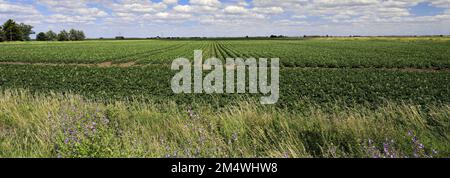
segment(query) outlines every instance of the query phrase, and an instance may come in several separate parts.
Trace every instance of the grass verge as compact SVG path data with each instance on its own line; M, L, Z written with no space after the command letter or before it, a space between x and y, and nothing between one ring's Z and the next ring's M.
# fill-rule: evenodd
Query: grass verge
M294 105L303 109L286 109L270 106L262 106L250 100L228 105L218 110L206 104L178 105L169 101L165 103L115 101L109 103L90 101L78 95L53 93L41 95L22 90L5 90L0 95L0 157L209 157L356 157L448 157L450 153L449 131L450 121L450 105L444 104L417 105L388 101L377 108L368 108L362 105L350 106L333 105L323 106L313 103Z

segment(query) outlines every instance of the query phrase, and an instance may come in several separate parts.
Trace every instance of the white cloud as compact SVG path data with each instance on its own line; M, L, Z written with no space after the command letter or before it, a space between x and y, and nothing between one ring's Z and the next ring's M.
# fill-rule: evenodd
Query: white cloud
M430 2L433 6L445 8L450 8L450 0L432 0L434 1L430 1Z
M32 24L37 24L41 23L42 15L36 8L30 5L24 4L5 2L7 1L0 0L0 19L2 22L7 20L8 19L15 19L15 20L23 23Z
M10 4L5 2L1 2L0 0L0 14L20 13L27 14L39 14L39 13L34 7L30 6L26 6L15 4Z
M151 13L160 12L166 9L167 5L163 3L153 3L149 1L136 1L126 0L124 1L119 3L115 3L110 6L111 10L115 12L120 12L125 13L123 12L134 13Z
M166 4L177 4L178 2L178 0L163 0L163 3Z
M220 1L216 0L190 0L189 3L193 5L197 5L210 6L216 6L216 7L221 5Z
M261 7L257 7L252 10L258 13L267 14L280 14L284 12L283 8L279 7L265 7L259 8Z
M246 7L238 6L228 6L223 10L227 13L234 14L242 14L250 12L247 10L249 9L244 8Z
M190 12L194 9L190 6L188 5L178 5L173 8L173 9L178 12Z
M88 0L80 0L76 1L72 0L37 0L37 3L46 6L50 11L55 13L49 16L44 20L48 23L88 23L86 24L94 23L98 18L107 17L109 14L103 10L95 7L87 7Z
M57 15L51 15L49 18L45 19L45 22L52 23L89 23L95 20L95 18L94 17L84 16L71 16L59 14L55 14Z
M105 12L101 10L100 10L97 8L79 8L81 9L77 9L74 11L82 15L96 17L105 17L109 14Z

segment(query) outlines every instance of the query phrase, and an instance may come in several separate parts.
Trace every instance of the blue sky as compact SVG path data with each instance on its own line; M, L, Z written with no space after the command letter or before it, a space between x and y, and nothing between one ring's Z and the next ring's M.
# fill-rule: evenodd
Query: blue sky
M294 36L312 35L427 35L450 34L450 0L89 0L0 0L0 22L11 18L17 21L32 24L37 32L50 30L57 31L64 29L75 28L84 30L88 37L113 37L119 35L130 37L181 36L263 36L274 34Z
M431 3L427 2L423 2L411 7L410 11L413 15L418 16L432 16L442 14L445 12L445 8L441 8L432 6Z

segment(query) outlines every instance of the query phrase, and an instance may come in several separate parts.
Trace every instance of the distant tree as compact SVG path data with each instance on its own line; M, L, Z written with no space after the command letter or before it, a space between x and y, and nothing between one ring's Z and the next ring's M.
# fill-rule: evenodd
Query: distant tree
M78 32L77 30L77 34L78 40L80 40L81 41L86 39L85 33L83 31L79 30Z
M71 29L69 32L69 39L72 41L76 41L77 37L77 31L75 29Z
M3 42L4 40L4 36L2 35L4 35L3 31L3 27L1 25L0 27L0 42Z
M22 33L20 28L14 20L10 19L4 23L2 27L3 31L3 36L5 37L5 41L18 41L22 40Z
M271 35L270 38L284 38L286 36L280 35L276 36L278 35Z
M32 30L33 26L22 23L18 25L19 28L21 32L22 38L21 36L21 40L25 41L29 41L31 40L30 36L31 34L35 34L36 33Z
M80 41L85 39L86 38L84 32L79 30L71 29L69 32L69 39L72 41Z
M22 23L21 24L17 24L14 20L10 19L5 22L1 28L0 32L0 36L1 40L10 41L27 41L31 40L30 35L30 34L34 34L34 31L32 31L33 26Z
M51 30L47 32L46 31L47 40L51 41L55 41L58 40L58 35L54 32Z
M41 32L37 34L36 39L38 41L48 41L48 38L46 34L47 33Z
M62 30L58 35L57 37L58 41L68 41L70 40L70 36L68 32L66 30Z

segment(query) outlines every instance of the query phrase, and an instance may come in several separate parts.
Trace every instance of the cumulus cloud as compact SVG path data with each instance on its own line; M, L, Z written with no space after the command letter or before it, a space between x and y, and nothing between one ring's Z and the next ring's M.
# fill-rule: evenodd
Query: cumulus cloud
M5 14L3 15L10 14L20 13L25 14L39 14L39 13L33 6L29 6L18 4L13 4L5 2L0 1L0 14Z
M85 0L80 0L76 1L70 0L37 0L36 2L37 4L45 6L49 11L55 13L48 16L45 20L48 23L93 23L99 18L106 17L110 14L96 7L89 7L88 4L91 1Z
M163 0L163 3L166 4L177 4L178 2L178 0Z
M150 1L141 1L125 0L117 3L113 3L113 4L109 6L113 12L130 13L157 13L162 11L166 9L167 5L163 3L153 3Z
M37 10L34 6L30 5L16 3L12 3L1 0L0 1L0 21L4 21L11 18L16 19L21 22L26 23L33 24L37 24L41 23L42 14Z
M279 7L257 7L252 10L258 13L267 14L279 14L284 12L283 8Z
M217 6L221 5L220 1L218 0L190 0L189 3L195 5L211 6Z
M186 12L190 12L194 9L190 6L188 5L178 5L176 6L172 9L178 12L183 12L188 13Z
M224 10L226 13L235 14L244 14L248 12L248 9L244 8L246 7L238 6L227 6L227 8L226 6Z

